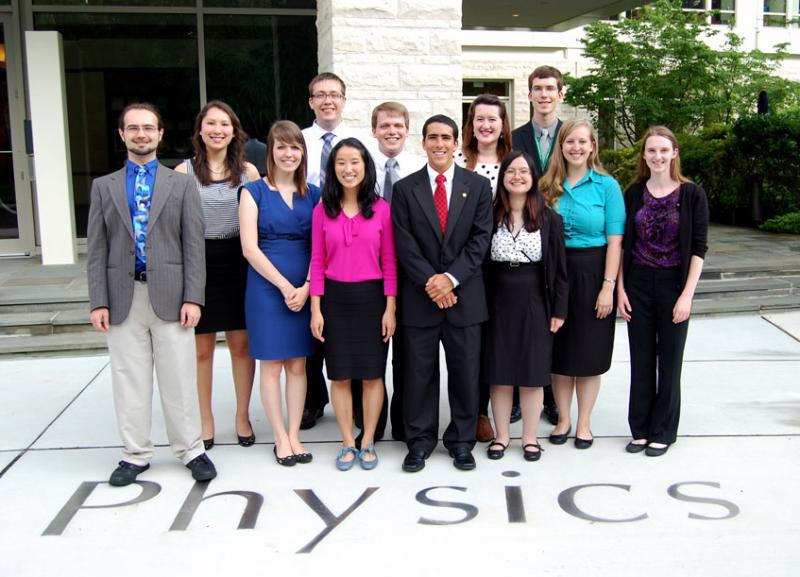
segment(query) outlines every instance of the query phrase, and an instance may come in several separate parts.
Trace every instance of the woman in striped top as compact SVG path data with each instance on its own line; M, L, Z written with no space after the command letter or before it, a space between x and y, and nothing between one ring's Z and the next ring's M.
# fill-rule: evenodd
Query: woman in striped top
M213 363L217 331L225 331L230 356L237 404L235 426L239 445L250 446L256 441L249 417L249 408L255 365L248 353L247 336L244 313L244 300L248 262L243 258L239 237L238 202L237 189L245 183L259 178L258 170L244 159L244 143L247 137L237 116L230 106L220 101L210 101L197 115L192 142L195 150L195 157L177 166L176 171L194 175L204 211L207 273L205 303L202 318L196 329L197 380L202 424L202 436L207 450L214 446L215 425L212 409L212 385Z

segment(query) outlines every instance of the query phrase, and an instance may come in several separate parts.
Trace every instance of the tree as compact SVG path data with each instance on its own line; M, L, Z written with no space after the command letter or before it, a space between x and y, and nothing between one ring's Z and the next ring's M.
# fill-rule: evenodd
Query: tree
M567 79L569 87L565 98L569 104L586 108L593 116L602 135L610 140L617 139L625 145L633 144L648 125L667 124L675 131L693 133L707 124L718 122L726 123L751 110L760 88L779 88L779 94L789 98L797 92L798 83L774 78L773 73L784 55L783 47L777 47L773 57L758 51L743 52L741 38L731 32L726 33L723 50L713 50L708 41L719 33L698 12L683 12L680 0L659 0L635 11L632 17L613 22L598 21L588 26L583 39L584 55L594 63L586 76Z

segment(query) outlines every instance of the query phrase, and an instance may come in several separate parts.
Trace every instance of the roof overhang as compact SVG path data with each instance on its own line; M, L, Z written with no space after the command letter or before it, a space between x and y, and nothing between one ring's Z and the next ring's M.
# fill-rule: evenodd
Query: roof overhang
M605 19L630 9L646 4L649 0L462 0L462 29L519 29L561 31L587 24L598 19Z

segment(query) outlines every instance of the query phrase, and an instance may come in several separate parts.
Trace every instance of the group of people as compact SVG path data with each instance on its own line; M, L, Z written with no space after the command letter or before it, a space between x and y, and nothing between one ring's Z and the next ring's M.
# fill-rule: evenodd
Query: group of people
M591 413L612 357L616 311L627 321L631 358L628 452L662 456L676 439L680 409L680 374L689 315L707 246L708 210L704 191L681 175L677 140L666 127L651 127L643 136L636 177L626 192L601 166L595 132L587 120L558 120L564 88L559 70L541 65L527 81L533 120L511 132L504 103L493 95L479 95L470 107L460 142L459 126L448 116L435 114L422 125L423 160L405 150L410 118L404 105L387 101L373 109L371 138L347 127L341 118L346 99L345 83L333 73L321 73L309 83L309 103L316 121L304 130L286 119L273 123L266 140L265 176L244 158L247 137L234 111L225 102L211 101L197 115L193 140L195 155L172 170L159 164L155 154L164 129L157 109L146 103L129 104L120 114L119 135L129 153L125 167L92 183L87 265L92 325L108 334L115 404L124 454L109 483L127 486L149 467L153 449L149 436L154 367L171 447L197 480L214 479L217 471L206 453L214 446L215 427L211 397L216 333L224 331L230 353L236 399L235 429L240 446L256 443L249 410L256 359L259 363L260 398L273 432L275 461L282 466L310 463L314 457L298 438L300 429L313 427L328 401L323 364L342 441L335 463L339 470L376 468L379 461L375 446L390 421L392 437L408 444L402 469L419 472L439 442L439 348L445 353L450 421L441 438L457 469L475 469L475 440L487 442L487 458L502 459L511 442L510 424L517 413L522 419L522 455L529 462L541 458L538 427L542 411L555 426L548 441L564 445L572 432L572 396L577 397L574 445L581 450L592 446ZM390 342L393 349L393 395L389 404L384 381ZM490 399L494 426L487 416Z

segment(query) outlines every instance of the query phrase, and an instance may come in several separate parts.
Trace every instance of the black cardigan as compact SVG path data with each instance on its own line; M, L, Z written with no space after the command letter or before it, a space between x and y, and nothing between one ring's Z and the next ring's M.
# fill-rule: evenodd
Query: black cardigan
M699 185L690 182L681 184L678 203L679 211L679 246L681 263L680 267L682 284L685 285L692 255L704 258L707 251L707 238L709 215L706 193ZM626 221L623 242L623 275L627 278L632 262L632 250L636 239L635 216L638 211L643 205L643 196L646 182L642 181L629 186L624 193L626 214Z

